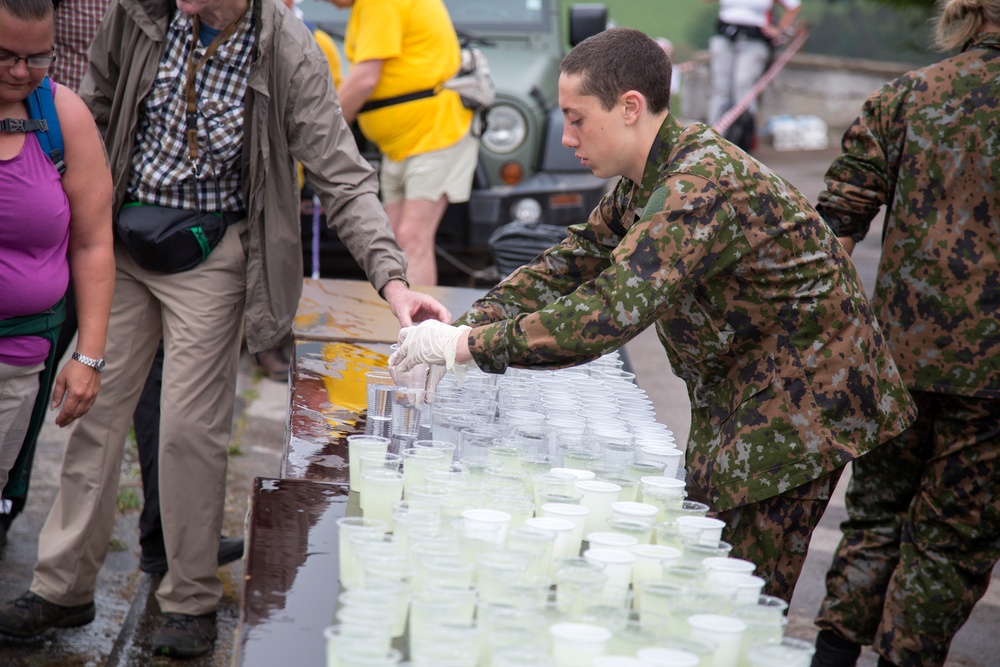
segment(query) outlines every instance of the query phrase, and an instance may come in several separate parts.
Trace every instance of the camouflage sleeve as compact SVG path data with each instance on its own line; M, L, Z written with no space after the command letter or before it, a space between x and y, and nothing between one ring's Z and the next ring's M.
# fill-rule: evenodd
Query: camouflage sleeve
M602 272L584 281L573 291L562 295L551 292L544 280L532 284L529 271L519 271L518 291L526 308L516 316L473 328L469 340L470 350L479 367L490 372L503 372L507 367L558 368L582 364L623 346L662 316L686 278L696 279L713 265L704 259L723 221L732 220L733 210L712 183L697 177L675 177L673 181L652 193L641 217L617 244ZM566 256L568 272L578 271L580 257Z
M559 297L570 293L582 283L595 277L607 266L614 244L602 243L591 230L606 227L614 200L614 192L607 194L594 210L585 224L569 227L567 239L545 251L531 263L521 267L477 301L454 323L478 326L513 318L521 313L536 311Z
M904 100L892 82L875 93L866 101L859 116L842 137L842 154L834 160L825 175L826 188L819 194L817 210L838 237L850 237L857 241L862 240L869 231L871 223L882 205L889 204L894 191L899 158L905 134L905 126L895 119L902 117L900 107Z

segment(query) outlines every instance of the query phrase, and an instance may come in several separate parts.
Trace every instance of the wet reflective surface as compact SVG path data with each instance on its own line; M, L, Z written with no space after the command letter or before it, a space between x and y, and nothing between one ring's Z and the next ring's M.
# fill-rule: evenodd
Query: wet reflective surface
M381 344L326 343L311 341L296 341L294 366L291 376L289 421L281 473L283 478L312 480L348 484L348 461L346 435L364 432L366 407L366 371L386 368L390 346Z
M249 666L300 665L325 665L325 643L322 630L333 622L339 588L338 577L337 519L346 515L348 495L347 487L308 481L256 478L253 491L248 525L244 588L240 618L240 628L233 664Z
M293 327L293 335L297 338L303 338L333 341L373 342L389 344L396 343L399 325L386 303L369 283L360 281L306 278L304 282L303 289ZM479 289L448 287L421 287L417 290L433 296L449 309L454 317L464 313L475 299L481 296L486 290Z

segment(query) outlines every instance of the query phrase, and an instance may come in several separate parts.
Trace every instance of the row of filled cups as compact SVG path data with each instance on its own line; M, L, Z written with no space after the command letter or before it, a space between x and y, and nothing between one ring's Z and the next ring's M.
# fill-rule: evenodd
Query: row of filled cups
M392 630L383 639L385 644L409 627L407 650L413 664L493 665L495 653L508 646L535 647L541 660L522 664L589 665L603 655L647 660L638 654L645 649L672 649L675 663L725 667L769 664L759 654L782 651L781 667L797 665L787 654L809 652L782 642L785 602L760 594L764 580L753 575L754 563L727 557L730 546L720 539L723 522L705 516L709 508L677 493L661 506L633 501L610 500L606 522L587 523L606 506L602 503L544 503L524 517L495 507L457 506L451 502L462 484L445 477L436 496L413 494L405 501L393 493L389 520L373 515L368 475L362 488L363 516L344 518L340 524L340 578L345 591L330 640L331 661L351 665L349 654L368 651L353 641L393 617ZM553 470L535 475L535 485L546 482L542 477L573 477L574 471ZM370 614L363 601L379 598L384 609ZM588 643L568 638L579 631L596 640ZM392 659L395 653L380 650L370 659ZM576 478L574 489L590 480Z

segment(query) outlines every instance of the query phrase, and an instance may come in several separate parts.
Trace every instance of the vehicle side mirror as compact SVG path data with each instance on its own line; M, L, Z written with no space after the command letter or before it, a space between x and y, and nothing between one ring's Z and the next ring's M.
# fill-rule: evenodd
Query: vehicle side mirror
M570 6L569 11L569 42L571 47L575 46L587 38L602 32L607 27L608 17L608 10L605 4L579 4Z

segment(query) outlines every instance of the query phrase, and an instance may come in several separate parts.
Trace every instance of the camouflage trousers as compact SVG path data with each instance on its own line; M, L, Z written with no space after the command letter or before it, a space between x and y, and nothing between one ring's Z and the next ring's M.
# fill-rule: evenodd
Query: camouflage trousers
M805 559L811 535L826 509L831 495L843 470L836 470L810 482L768 499L721 512L716 516L727 523L722 539L732 544L731 557L749 560L757 564L756 574L765 580L763 593L790 601Z
M989 585L991 572L1000 555L1000 470L997 458L1000 447L1000 401L912 391L920 412L916 421L906 432L855 461L846 499L848 518L841 526L843 536L826 579L827 592L816 623L820 628L833 630L859 644L871 644L877 653L903 667L943 665L951 641Z

